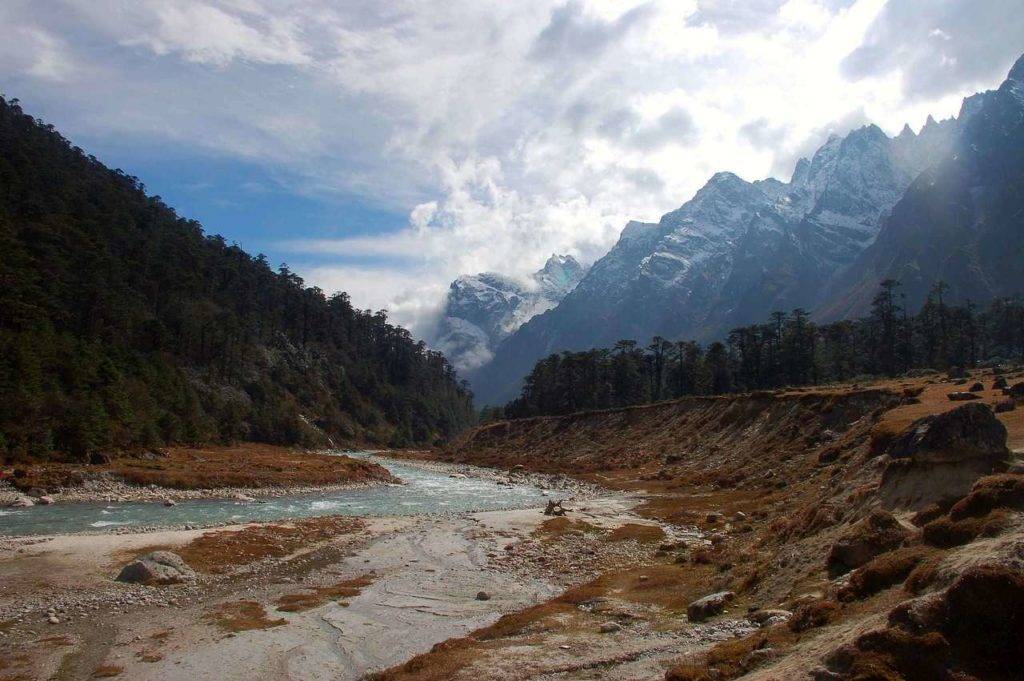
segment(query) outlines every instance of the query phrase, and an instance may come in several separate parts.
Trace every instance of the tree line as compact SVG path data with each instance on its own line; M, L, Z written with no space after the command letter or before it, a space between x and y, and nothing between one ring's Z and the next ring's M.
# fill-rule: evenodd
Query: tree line
M916 315L909 314L896 280L884 280L874 300L868 317L815 325L804 309L772 313L766 322L733 329L725 340L703 346L693 341L673 341L657 336L645 347L633 340L621 340L612 348L553 354L537 363L525 380L520 396L503 407L484 410L484 419L563 414L581 410L621 407L692 395L707 395L839 382L867 376L897 376L913 372L975 366L981 361L1024 360L1024 303L1020 297L994 299L982 310L970 302L951 304L946 298L948 286L937 283Z
M206 235L198 222L181 218L157 196L149 196L137 178L112 170L21 110L17 101L0 98L0 460L59 457L84 461L111 451L179 443L214 443L248 439L273 443L315 445L356 442L398 445L433 442L454 434L474 420L471 396L444 358L387 320L386 313L355 309L345 293L329 295L305 282L285 265L275 271L263 255L253 257L221 237Z

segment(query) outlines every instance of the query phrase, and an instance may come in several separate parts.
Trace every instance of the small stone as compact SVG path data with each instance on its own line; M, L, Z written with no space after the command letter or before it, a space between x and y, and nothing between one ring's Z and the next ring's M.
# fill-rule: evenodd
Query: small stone
M51 615L48 615L47 619L50 624L59 624L60 622L59 618L54 614L49 614Z
M614 622L606 622L600 626L600 633L612 633L620 631L623 628L618 623Z
M481 601L485 601L490 600L491 596L485 591L479 591L476 596L476 600Z

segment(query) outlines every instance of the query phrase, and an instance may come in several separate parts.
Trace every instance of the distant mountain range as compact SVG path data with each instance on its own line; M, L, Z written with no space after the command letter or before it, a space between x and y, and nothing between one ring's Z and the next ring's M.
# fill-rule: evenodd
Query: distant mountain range
M748 182L729 172L716 173L692 199L654 223L629 222L610 252L596 262L554 305L518 306L515 314L502 316L501 332L480 334L479 354L465 353L471 334L454 331L461 321L450 326L452 343L438 345L471 380L479 404L497 404L512 397L535 361L553 352L608 346L623 338L646 340L656 335L705 341L723 337L733 327L757 321L774 310L807 309L822 321L864 314L882 279L895 278L903 282L909 308L916 309L937 280L948 283L950 299L984 300L1020 292L1024 283L1024 56L999 89L966 98L957 117L939 123L930 118L917 135L908 127L892 139L872 124L841 137L833 136L809 159L800 159L788 184L774 179ZM456 289L469 277L454 282L446 320L467 320L458 310Z
M444 311L434 346L445 354L459 372L470 372L490 361L498 344L533 317L555 306L579 283L586 271L573 256L552 255L543 268L524 281L494 273L485 273L461 276L452 283L446 297Z

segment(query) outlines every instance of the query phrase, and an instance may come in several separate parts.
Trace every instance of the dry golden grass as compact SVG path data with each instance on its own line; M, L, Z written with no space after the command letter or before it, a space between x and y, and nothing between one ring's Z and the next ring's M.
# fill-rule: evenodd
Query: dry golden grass
M131 484L144 485L152 484L173 489L211 489L225 487L263 488L268 487L293 487L361 483L393 480L387 470L372 462L257 443L246 443L232 446L198 448L174 447L158 458L119 457L108 464L86 466L66 463L50 463L19 467L14 483L23 489L37 488L44 489L80 486L87 474L109 472Z
M964 404L948 400L948 394L964 388L937 376L931 376L922 378L888 382L881 385L896 390L899 386L915 388L921 390L914 403L902 405L886 412L873 431L872 436L875 441L874 450L879 451L893 438L918 419L935 414L946 412ZM1007 445L1012 450L1018 450L1024 447L1024 408L995 415L1007 429L1008 436ZM974 372L968 382L981 381L986 389L976 394L981 397L980 401L994 408L995 404L1005 399L1001 391L990 389L995 376L988 370Z
M300 612L320 606L329 601L358 596L362 589L371 584L374 578L374 574L367 574L356 578L343 581L331 586L316 588L303 593L284 595L277 602L277 610L281 612Z
M286 625L288 620L282 619L269 619L263 606L255 601L243 601L223 604L205 616L205 619L223 630L234 633L244 631L266 629Z
M581 519L571 519L566 516L559 516L546 520L534 530L534 534L543 538L553 540L568 534L594 534L601 533L603 530Z
M129 458L119 459L110 464L110 471L131 483L141 485L155 484L159 486L180 489L196 489L226 487L281 487L343 484L390 480L391 476L380 466L371 462L268 445L248 443L229 447L189 448L171 448L165 458L150 460Z
M237 530L231 529L209 531L197 537L181 548L157 544L114 554L113 563L119 565L138 556L157 550L170 550L181 556L189 566L198 571L210 574L225 574L234 568L272 557L277 558L287 556L307 546L339 536L356 532L364 528L366 524L358 518L334 516L324 516L297 520L289 523L249 525Z
M611 542L622 541L636 541L642 543L657 543L662 541L666 537L664 530L660 526L631 523L627 523L619 527L615 528L607 535L606 540Z

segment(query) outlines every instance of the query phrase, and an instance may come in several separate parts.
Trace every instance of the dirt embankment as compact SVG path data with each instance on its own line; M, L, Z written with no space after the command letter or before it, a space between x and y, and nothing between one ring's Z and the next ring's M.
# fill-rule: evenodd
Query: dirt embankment
M739 475L768 472L773 463L786 467L799 463L792 459L838 440L856 425L880 418L883 413L904 401L900 393L889 389L860 390L776 393L690 398L636 407L494 423L475 429L458 440L444 456L450 460L509 468L519 465L543 472L602 473L631 470L653 472L661 479L677 479L684 473L703 474L703 482L733 483ZM688 482L699 482L687 474Z
M546 604L505 617L497 625L435 647L433 651L378 676L382 679L498 678L495 669L522 679L556 673L565 678L649 678L661 674L678 681L725 680L753 673L764 678L857 678L870 667L881 678L926 678L905 673L917 655L927 657L926 673L980 672L979 660L962 654L963 647L983 634L983 627L961 632L935 616L914 630L886 627L910 598L921 596L943 604L973 589L1003 589L1011 600L1020 598L1019 556L1024 554L1024 474L993 475L1004 463L973 473L980 478L963 502L952 498L916 514L887 503L878 486L897 455L889 451L897 436L923 427L918 419L960 407L946 397L965 381L931 376L862 388L854 387L687 399L640 407L489 424L467 434L443 455L452 461L571 474L645 496L638 512L668 528L694 527L701 535L696 541L665 542L654 556L624 570L615 568ZM1020 410L996 414L986 408L989 430L1001 436L1010 467L1021 449ZM724 608L706 624L687 618L685 603L715 593L730 592ZM597 648L610 638L607 656L578 667L560 651ZM984 381L975 404L993 406L1005 397L990 386L995 376L976 371L970 381ZM735 629L745 622L755 630L743 637L708 646L716 626ZM931 460L965 452L920 451L909 462L924 469ZM651 631L664 632L655 649L639 650L638 640L654 646ZM966 448L976 447L974 433L961 432ZM956 418L930 426L956 431ZM971 576L966 572L981 564L987 573Z

